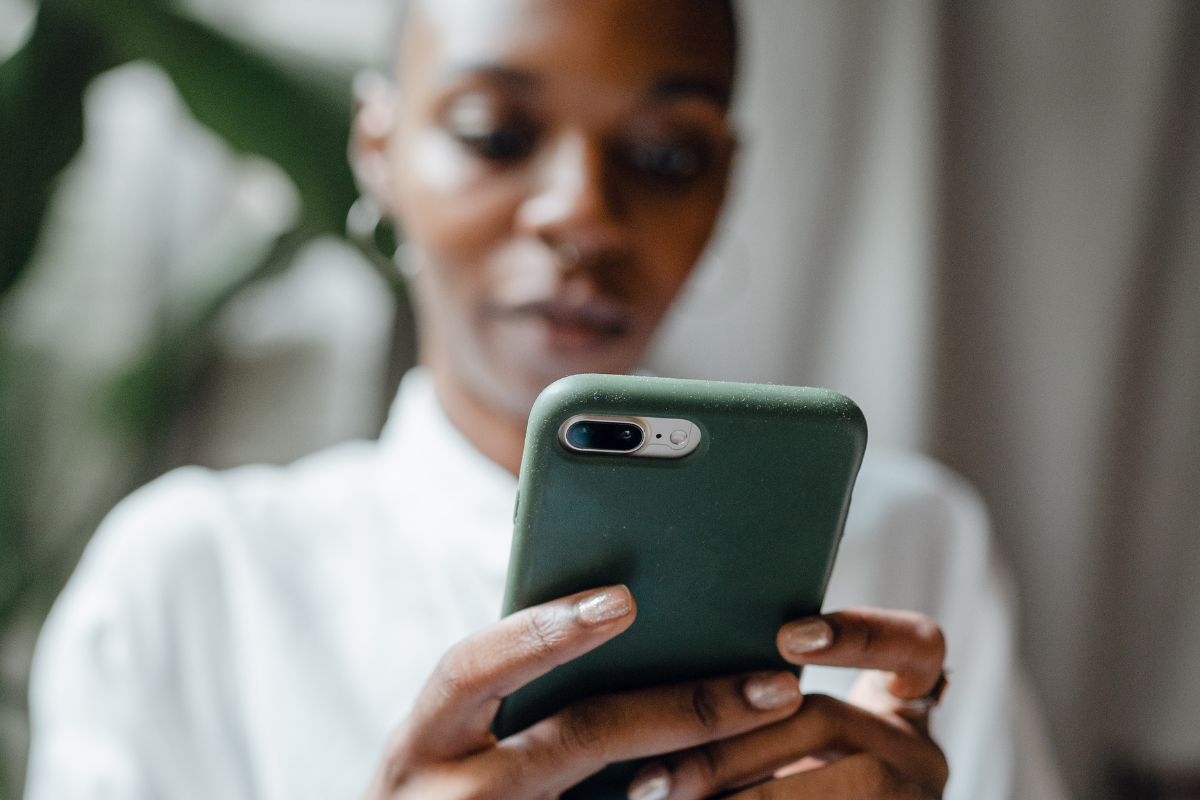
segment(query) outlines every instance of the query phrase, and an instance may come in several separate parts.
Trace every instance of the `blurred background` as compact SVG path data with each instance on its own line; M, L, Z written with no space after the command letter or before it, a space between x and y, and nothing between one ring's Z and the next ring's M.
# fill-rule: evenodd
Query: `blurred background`
M1078 797L1200 798L1200 286L1200 4L1191 0L1006 0L879 3L875 0L757 0L743 4L747 60L739 109L746 144L734 197L718 239L651 361L662 374L830 385L857 398L872 424L873 445L929 451L970 478L986 496L1021 605L1023 650L1048 714L1059 756ZM32 645L43 617L101 516L126 492L175 465L284 461L344 438L375 435L399 377L412 360L411 320L397 273L345 238L345 216L356 194L344 161L352 76L359 67L386 63L394 0L0 0L0 797L19 796L27 737L25 688Z

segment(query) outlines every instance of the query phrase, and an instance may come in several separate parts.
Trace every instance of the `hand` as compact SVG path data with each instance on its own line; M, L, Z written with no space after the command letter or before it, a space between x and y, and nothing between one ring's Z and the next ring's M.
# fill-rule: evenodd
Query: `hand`
M628 793L633 800L689 800L749 787L731 796L740 800L766 800L776 798L941 798L949 774L945 756L927 734L928 704L920 701L943 684L944 636L933 620L915 613L862 609L835 613L786 624L776 637L779 650L790 663L863 668L869 670L860 677L852 694L853 704L820 695L809 695L796 713L772 725L675 754L642 770Z
M414 709L392 739L368 795L371 800L439 800L451 798L552 798L610 763L683 750L745 734L791 717L802 702L795 674L783 672L724 677L583 700L513 736L498 742L489 731L501 698L548 671L595 648L629 628L637 611L632 597L623 585L575 595L518 612L452 648L443 658L416 701Z

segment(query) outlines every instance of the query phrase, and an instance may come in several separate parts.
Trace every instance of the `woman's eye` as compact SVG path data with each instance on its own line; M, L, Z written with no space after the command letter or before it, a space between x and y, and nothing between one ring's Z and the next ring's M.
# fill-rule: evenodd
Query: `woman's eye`
M504 162L520 160L532 152L537 133L531 126L511 125L484 131L459 131L454 134L458 141L479 156L488 160Z
M698 177L707 167L709 158L707 151L703 147L693 143L667 142L637 142L629 148L628 156L635 170L657 179L672 183L683 183Z
M526 115L497 103L495 99L486 95L472 93L459 98L447 110L444 122L446 130L462 145L479 157L490 161L505 162L518 160L532 153L537 133L536 127Z

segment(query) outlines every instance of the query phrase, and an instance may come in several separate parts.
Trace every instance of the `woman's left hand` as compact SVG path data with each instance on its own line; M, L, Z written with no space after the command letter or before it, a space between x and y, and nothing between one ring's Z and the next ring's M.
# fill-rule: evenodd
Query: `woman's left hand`
M848 703L823 695L807 695L798 711L786 719L753 732L667 756L642 771L631 787L630 798L698 799L719 794L745 800L773 800L777 798L898 798L927 800L941 798L949 775L945 756L928 734L928 714L944 687L945 639L935 621L917 613L857 608L790 623L780 629L776 642L783 657L793 664L864 668Z

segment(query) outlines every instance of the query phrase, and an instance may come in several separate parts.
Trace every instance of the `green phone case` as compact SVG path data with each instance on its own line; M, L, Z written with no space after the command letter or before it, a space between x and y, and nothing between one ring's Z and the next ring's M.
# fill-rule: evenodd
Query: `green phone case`
M500 738L520 730L584 696L710 676L756 670L790 668L775 649L776 632L784 621L819 613L866 442L866 423L854 401L831 390L631 376L577 375L557 381L541 393L531 412L523 459L504 606L504 614L585 589L620 583L628 584L638 604L638 618L629 630L592 652L553 671L503 700L494 728ZM560 425L575 414L685 418L702 431L698 449L679 460L573 453L559 442ZM623 798L635 763L610 768L566 795L573 798Z

